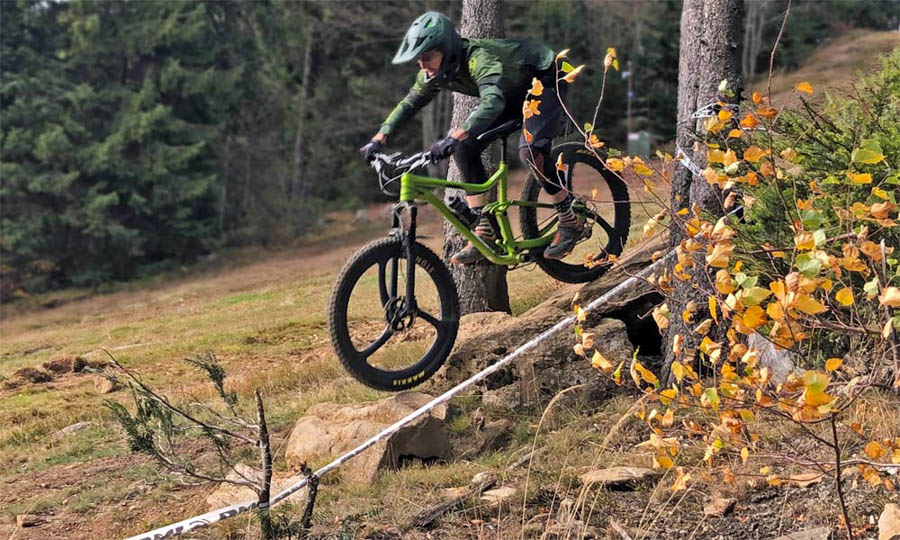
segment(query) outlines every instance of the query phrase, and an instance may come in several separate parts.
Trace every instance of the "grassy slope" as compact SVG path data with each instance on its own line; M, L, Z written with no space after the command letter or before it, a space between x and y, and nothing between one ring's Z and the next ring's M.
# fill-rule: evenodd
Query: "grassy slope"
M0 340L0 378L9 378L20 367L35 366L60 355L86 355L99 359L98 347L104 347L166 392L176 396L204 392L180 358L211 349L227 367L232 387L246 398L256 386L264 391L277 440L286 436L292 422L313 403L328 400L348 402L379 397L344 374L328 347L324 308L336 271L365 238L381 235L380 222L375 227L336 229L342 240L331 239L278 254L254 254L235 267L165 283L137 284L122 292L83 299L48 310L16 313L4 306ZM9 516L26 511L43 513L50 523L23 536L107 537L173 521L205 510L203 488L180 489L141 458L127 455L121 437L109 419L88 375L67 375L48 385L29 385L0 393L0 481L6 486L1 497L0 535L10 527ZM351 528L366 522L388 524L413 513L420 504L438 499L440 488L464 484L474 471L496 468L515 458L500 454L430 469L414 468L385 476L374 489L330 488L323 492L318 523L340 518ZM596 447L605 429L617 421L628 405L628 400L611 400L586 421L579 406L566 405L546 421L553 435L540 440L552 449L553 460L536 463L529 490L533 496L538 486L569 482L565 466L582 467L597 459ZM813 67L774 78L773 91L786 91L799 80L809 80L819 90L828 81L850 80L863 61L874 57L873 49L883 50L897 34L865 34L840 40L827 46L843 55L839 63L823 52L812 57ZM540 272L512 273L510 286L515 312L524 311L558 286ZM453 517L448 521L477 535L488 532L490 516L477 510ZM516 421L514 449L531 444L537 419L524 412ZM92 426L60 442L50 442L50 434L64 426L86 419ZM622 450L639 440L627 422L616 444ZM439 249L438 224L433 221L424 231L436 237L428 242ZM598 458L605 463L627 458L621 451ZM645 221L648 211L635 210L635 230ZM369 513L348 521L347 516L376 509L377 516ZM488 523L471 525L471 518L487 519ZM222 531L202 533L220 537ZM825 64L837 70L826 74ZM125 400L121 392L112 397Z

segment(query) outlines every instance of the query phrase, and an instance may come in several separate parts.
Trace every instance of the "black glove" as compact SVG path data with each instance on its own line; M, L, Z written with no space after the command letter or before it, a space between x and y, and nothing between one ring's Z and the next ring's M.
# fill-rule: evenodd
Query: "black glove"
M430 151L433 160L437 161L440 160L445 159L452 155L456 146L461 141L449 136L437 141L431 146Z
M360 155L368 162L373 161L374 155L382 151L382 143L376 140L373 140L368 143L359 149Z

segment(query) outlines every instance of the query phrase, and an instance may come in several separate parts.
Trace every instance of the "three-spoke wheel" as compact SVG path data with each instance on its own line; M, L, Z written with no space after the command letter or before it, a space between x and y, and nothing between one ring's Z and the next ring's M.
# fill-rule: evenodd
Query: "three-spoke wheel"
M630 224L630 205L627 187L621 178L613 172L606 169L598 157L580 143L566 143L554 147L549 157L552 163L561 162L565 171L560 173L566 189L573 193L576 198L574 205L575 212L585 226L585 231L575 250L562 260L537 258L537 263L547 274L561 281L575 283L592 281L606 272L611 266L608 256L621 254L627 240ZM538 238L556 227L556 213L546 192L542 189L540 181L531 173L526 181L521 198L525 201L544 203L540 206L522 206L520 214L520 223L523 234L526 238Z
M421 244L413 243L412 250L414 263L413 287L408 287L410 272L406 252L399 238L391 237L372 242L356 253L342 270L330 300L328 324L329 332L339 358L347 370L357 379L368 386L381 390L397 391L407 389L427 380L445 361L455 343L459 322L459 305L455 284L447 268L437 255ZM411 298L408 289L415 290Z

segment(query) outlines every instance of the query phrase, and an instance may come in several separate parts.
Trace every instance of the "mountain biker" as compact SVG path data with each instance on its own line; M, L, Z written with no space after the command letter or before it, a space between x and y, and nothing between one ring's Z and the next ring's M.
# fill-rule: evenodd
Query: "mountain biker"
M413 22L393 59L394 64L416 60L420 70L407 96L395 107L370 142L360 148L361 155L369 162L396 129L432 100L439 91L448 90L479 97L478 106L462 125L451 130L448 136L436 141L430 148L434 160L453 157L465 182L482 183L488 180L480 156L488 143L476 140L478 135L512 119L522 118L525 99L535 77L544 84L539 111L524 120L524 126L532 137L530 142L520 134L519 156L538 173L544 188L551 197L558 215L558 231L553 241L544 251L544 258L560 259L569 254L585 229L572 211L573 195L558 181L555 165L547 159L562 111L560 96L564 100L568 84L560 80L557 94L555 52L543 44L522 40L461 38L450 19L438 12L426 12ZM466 202L476 215L475 234L492 246L497 234L482 210L487 201L487 194L467 195ZM450 257L453 264L472 264L484 256L470 243Z

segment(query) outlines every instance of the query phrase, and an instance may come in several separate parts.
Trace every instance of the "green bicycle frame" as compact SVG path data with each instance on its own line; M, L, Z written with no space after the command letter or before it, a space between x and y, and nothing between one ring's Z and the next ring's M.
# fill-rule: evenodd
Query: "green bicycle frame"
M485 182L480 184L476 183L456 182L417 175L407 172L400 177L400 202L412 203L416 200L422 200L435 207L442 216L448 221L482 254L492 263L500 265L513 265L526 261L526 251L551 244L554 232L552 223L542 231L539 237L530 239L516 240L508 218L508 209L512 206L552 207L551 204L508 199L508 166L502 158L498 170ZM477 236L463 224L434 192L436 188L449 188L464 189L468 195L485 193L497 185L497 201L485 206L484 211L495 216L500 227L500 237L495 243L500 252Z

